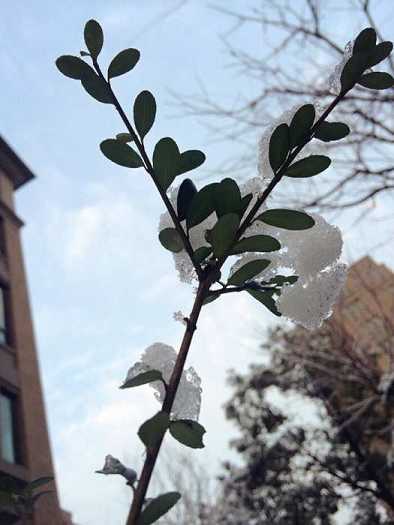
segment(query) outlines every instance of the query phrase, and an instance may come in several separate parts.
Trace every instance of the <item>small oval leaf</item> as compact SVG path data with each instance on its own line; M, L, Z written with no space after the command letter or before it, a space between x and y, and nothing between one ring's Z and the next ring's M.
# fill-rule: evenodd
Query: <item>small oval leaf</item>
M178 172L180 160L180 155L178 147L175 141L170 137L163 138L156 144L153 155L153 166L156 178L160 186L166 191L175 178Z
M307 214L299 211L287 209L272 209L264 212L254 219L258 220L272 226L289 230L305 230L314 226L315 222L313 218Z
M366 52L370 51L374 49L376 45L376 39L377 37L375 29L368 27L360 32L356 38L354 42L353 49L353 54L360 52Z
M181 236L175 228L166 228L161 230L159 234L159 239L163 247L172 252L177 253L183 250L184 248L183 242Z
M203 247L200 247L194 251L193 256L194 261L198 264L202 263L212 252L212 248L205 246L201 246Z
M349 59L345 65L342 71L340 79L341 83L341 89L342 93L347 91L351 89L359 79L364 71L368 66L368 54L364 53L354 53Z
M139 429L138 435L141 440L147 448L153 448L162 437L167 429L169 424L169 416L166 412L160 411L154 415L154 416L143 423Z
M142 140L151 128L154 122L156 114L156 102L154 96L149 91L145 90L140 93L136 98L134 105L134 119L135 125L140 136Z
M102 49L104 38L102 29L100 25L97 21L92 19L87 22L84 29L84 39L87 47L92 57L97 58Z
M298 178L304 178L314 176L320 173L325 170L329 167L331 163L331 159L329 157L321 155L311 155L292 164L287 170L285 174L286 176Z
M114 103L108 86L105 80L93 72L93 73L85 77L81 80L82 85L87 92L87 93L100 102L105 103Z
M315 107L311 104L307 104L302 106L298 109L294 115L290 124L290 147L292 148L301 144L306 138L314 122L315 116Z
M194 196L197 194L197 189L192 180L190 179L184 179L180 186L177 197L177 212L179 220L182 221L186 218Z
M111 62L108 69L108 78L113 78L124 74L128 72L134 68L140 58L140 54L139 50L133 48L129 48L124 50L117 54Z
M59 71L64 75L70 78L80 80L84 78L95 74L94 70L85 62L80 58L75 56L69 55L64 55L59 57L56 61L56 65Z
M158 520L162 516L168 512L178 501L181 497L180 493L176 492L168 492L157 497L153 499L146 505L141 514L138 520L137 525L150 525Z
M273 132L270 139L269 148L269 161L272 169L275 173L277 171L286 159L288 154L290 145L289 128L287 124L283 123L278 126Z
M180 162L177 175L183 174L184 173L195 169L201 165L205 162L206 158L205 154L199 150L187 150L180 155Z
M133 142L133 139L130 133L120 133L116 135L116 140L125 143Z
M329 122L323 121L319 126L315 132L314 137L325 142L327 142L339 140L345 137L350 133L350 129L345 123L337 122Z
M194 449L199 448L204 448L203 437L206 431L204 427L196 421L188 419L179 420L170 422L169 430L171 435L178 441L184 445Z
M143 162L137 153L127 144L123 142L119 141L115 139L107 139L100 144L100 148L102 152L108 159L117 164L124 167L133 168L138 168L143 166Z
M381 72L372 72L370 73L364 74L358 82L362 86L370 89L381 90L390 88L394 86L394 79L389 73Z
M259 290L248 290L248 293L262 304L275 315L279 317L282 315L279 311L276 306L275 300L273 299L269 293Z
M368 57L367 67L372 67L376 65L381 62L391 54L393 47L393 43L389 41L385 41L378 44L375 49L369 52Z
M224 255L234 241L235 237L240 221L239 215L235 213L231 213L221 216L211 231L210 242L212 244L214 255L218 258Z
M152 382L159 380L164 380L161 372L157 370L147 370L149 371L142 372L131 379L126 380L119 388L122 389L130 388L140 386Z
M246 252L270 252L279 250L281 246L279 242L271 236L267 235L253 235L255 236L246 237L237 242L232 251L232 254L238 254Z
M240 190L235 180L230 178L226 178L221 181L216 188L214 197L215 205L215 210L218 217L231 213L239 213L240 208L242 207L241 196Z
M268 267L271 261L266 259L259 259L248 262L244 265L235 272L231 276L228 280L227 284L231 285L240 286L246 282L252 279L259 274Z
M215 193L218 183L211 183L199 190L192 200L189 211L187 217L187 224L189 228L197 225L207 218L215 209Z

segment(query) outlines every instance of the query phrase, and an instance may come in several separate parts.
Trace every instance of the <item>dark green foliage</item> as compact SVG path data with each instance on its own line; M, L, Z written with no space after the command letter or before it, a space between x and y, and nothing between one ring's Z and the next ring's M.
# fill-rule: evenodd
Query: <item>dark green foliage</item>
M228 250L234 241L237 230L240 222L239 215L235 213L230 213L221 216L211 231L210 244L212 245L214 254L218 258L222 257Z
M250 203L253 198L253 194L248 194L243 197L242 196L240 207L239 212L238 212L241 218L242 218L246 211Z
M264 222L269 225L290 230L304 230L313 227L315 223L314 219L306 213L287 209L272 209L264 212L254 219Z
M315 116L315 107L311 104L306 104L299 108L294 115L290 124L290 147L292 148L301 144L307 137L314 122Z
M143 166L142 160L138 154L127 144L118 140L114 139L107 139L100 144L100 148L102 152L108 159L117 164L124 167L133 168L138 168Z
M357 82L365 70L368 66L368 56L364 53L357 53L353 54L345 65L342 71L340 79L341 81L342 92L345 92L351 89Z
M316 131L314 137L325 142L327 142L339 140L347 136L350 132L350 128L346 124L338 122L329 122L324 121L320 125Z
M389 41L385 41L377 45L375 49L368 54L367 67L370 68L376 65L381 62L391 54L393 47L393 43Z
M126 143L133 142L133 138L130 133L118 133L116 136L116 140Z
M101 51L103 44L104 38L102 29L100 25L97 21L92 19L87 22L84 29L84 39L87 47L92 57L96 59Z
M232 254L238 254L246 252L270 252L279 250L281 246L279 242L274 238L268 235L254 235L242 239L236 243L232 250Z
M249 289L248 292L251 296L265 306L270 312L279 317L281 316L281 313L277 309L275 301L270 293L264 291L258 290Z
M162 411L160 411L154 415L154 416L143 423L139 429L138 435L141 440L148 449L154 447L164 434L167 429L169 425L169 418L168 414Z
M389 73L381 72L372 72L366 74L362 76L358 83L364 87L377 90L382 90L390 88L394 86L394 79Z
M197 225L207 218L215 209L215 194L218 183L213 183L207 185L197 192L197 194L193 197L188 214L187 219L187 224L189 228Z
M195 169L204 163L206 158L204 153L199 150L187 150L180 155L180 160L177 175L180 175L187 172Z
M293 284L298 281L298 276L288 276L276 275L276 276L270 279L266 284L274 284L279 286L283 286L285 284Z
M182 496L177 492L169 492L159 496L148 502L146 506L143 510L138 521L137 525L150 525L158 520L162 516L168 512L178 501Z
M124 74L128 72L134 68L140 58L140 54L139 50L133 48L129 48L124 50L117 54L111 62L108 69L108 78L110 79Z
M312 155L302 159L292 164L286 171L285 175L289 177L302 178L311 177L316 175L327 169L331 165L331 160L329 157L322 155Z
M192 420L185 419L170 422L169 430L171 435L178 441L184 445L193 448L204 448L203 437L206 431L203 426L196 421Z
M194 261L198 264L202 263L212 252L212 248L206 246L202 246L195 250L193 256Z
M368 52L374 49L376 45L376 31L372 28L367 28L361 31L355 40L353 48L353 53L364 52Z
M162 373L157 370L149 370L145 372L142 372L133 378L125 381L126 382L119 387L123 389L135 387L159 380L163 380Z
M179 149L175 141L170 137L163 138L156 144L153 155L153 166L156 178L161 188L167 190L175 178L179 171L180 161L180 154Z
M290 142L289 129L288 125L283 123L278 126L273 132L270 139L269 148L269 161L272 169L274 173L279 169L286 159L289 151L290 146Z
M268 267L271 261L266 259L261 259L257 260L254 260L247 263L240 268L229 278L228 283L230 285L240 286L246 282L252 279L261 272Z
M184 245L181 236L175 228L166 228L161 230L159 234L159 239L163 247L172 252L177 253L184 249Z
M89 95L91 95L93 98L102 103L113 104L113 99L109 87L106 81L97 75L97 74L93 72L89 76L83 77L81 81L82 85Z
M197 192L197 189L191 179L185 179L180 185L177 197L177 212L179 220L182 221L186 219L189 210L193 199Z
M136 128L142 140L152 127L155 120L156 112L156 102L154 96L149 91L145 90L140 93L136 98L134 105L134 120Z
M56 61L56 65L59 71L64 75L70 78L78 80L88 77L95 74L94 71L85 61L78 57L70 55L64 55L59 57Z
M241 194L239 188L237 184L232 178L227 178L218 183L214 196L214 205L217 216L220 217L226 214L231 213L236 213L238 214L242 206L241 198Z

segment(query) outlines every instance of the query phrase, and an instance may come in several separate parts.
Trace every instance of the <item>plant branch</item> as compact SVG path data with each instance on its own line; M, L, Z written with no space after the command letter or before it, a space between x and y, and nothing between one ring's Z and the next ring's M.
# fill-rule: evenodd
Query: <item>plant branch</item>
M182 241L195 269L197 274L200 279L202 278L202 271L201 266L194 261L193 256L194 251L191 245L190 241L183 228L178 218L170 200L167 195L165 190L159 184L155 175L154 169L146 152L143 142L138 136L119 102L112 88L110 81L106 80L96 59L93 59L93 64L96 71L102 80L105 81L112 97L114 105L116 109L132 138L143 160L145 169L152 179L170 215L176 229L181 237Z
M195 330L197 326L197 321L199 317L204 300L208 294L209 288L212 283L212 278L207 278L200 283L194 303L174 367L166 392L162 407L162 411L170 415L185 363ZM165 435L164 433L153 448L147 450L146 457L137 487L136 487L132 504L127 520L127 525L136 525L141 512L155 464Z

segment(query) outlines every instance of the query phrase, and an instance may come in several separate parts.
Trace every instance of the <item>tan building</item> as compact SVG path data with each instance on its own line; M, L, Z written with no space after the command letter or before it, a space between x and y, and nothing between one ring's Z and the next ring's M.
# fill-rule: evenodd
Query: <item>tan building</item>
M34 178L33 174L8 145L4 140L0 138L0 474L11 476L21 484L39 477L54 475L40 375L31 316L20 234L23 223L16 213L14 202L14 192ZM55 483L43 488L54 489L54 493L41 497L37 503L34 515L34 525L66 525L71 523L69 516L60 509ZM0 524L7 523L7 513L4 509L0 514Z

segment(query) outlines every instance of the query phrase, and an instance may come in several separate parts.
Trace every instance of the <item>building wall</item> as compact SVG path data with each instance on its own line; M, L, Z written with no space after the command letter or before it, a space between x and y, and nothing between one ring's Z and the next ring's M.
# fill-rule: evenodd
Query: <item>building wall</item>
M0 283L5 291L6 306L7 344L0 344L0 387L6 392L15 396L16 404L16 436L18 457L15 464L0 457L0 473L8 474L22 481L29 481L38 477L54 475L42 390L40 380L40 372L34 337L20 235L20 230L23 224L15 214L12 179L4 171L0 171L0 213L2 232L3 253L0 253ZM63 517L59 504L55 482L46 487L56 491L43 497L38 501L34 517L34 525L64 525Z

